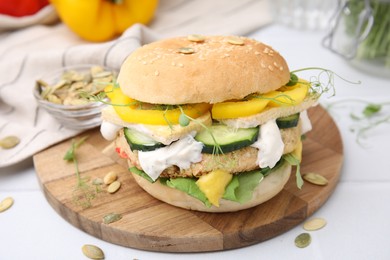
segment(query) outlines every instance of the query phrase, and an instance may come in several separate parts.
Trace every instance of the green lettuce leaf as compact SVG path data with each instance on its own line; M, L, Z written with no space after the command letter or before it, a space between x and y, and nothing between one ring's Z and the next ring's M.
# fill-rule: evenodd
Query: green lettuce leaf
M301 175L300 168L300 162L297 158L296 159L292 153L288 153L290 154L283 155L283 157L282 158L288 163L293 166L296 166L296 184L299 189L301 189L304 183L304 182Z
M211 203L210 203L205 195L199 188L196 184L197 179L193 178L188 178L178 177L180 178L175 178L163 180L162 181L161 183L164 184L164 183L169 187L177 189L184 192L193 197L203 202L207 207L211 207Z
M234 176L232 180L228 185L222 198L229 200L241 203L241 204L247 202L252 198L254 189L257 187L260 182L264 179L264 175L262 174L261 170L256 170L248 172L242 173Z
M130 167L129 170L130 171L133 173L138 175L144 178L150 182L153 183L155 182L152 178L143 171L138 169L139 168L134 167Z

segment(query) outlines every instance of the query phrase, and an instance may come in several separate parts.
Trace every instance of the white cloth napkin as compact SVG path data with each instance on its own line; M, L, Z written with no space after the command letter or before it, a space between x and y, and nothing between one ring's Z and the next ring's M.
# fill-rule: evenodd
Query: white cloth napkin
M147 27L140 25L131 26L121 37L112 41L101 43L89 43L80 39L75 35L63 24L52 26L36 25L14 31L0 32L0 138L10 135L16 135L21 139L21 143L13 149L0 149L0 168L17 163L50 146L80 133L80 131L67 129L45 112L37 107L32 92L36 79L49 72L68 65L85 64L97 64L119 69L125 58L134 50L142 45L163 37L196 33L205 34L228 34L245 35L272 21L270 11L266 0L171 0L160 0L159 6L153 22Z

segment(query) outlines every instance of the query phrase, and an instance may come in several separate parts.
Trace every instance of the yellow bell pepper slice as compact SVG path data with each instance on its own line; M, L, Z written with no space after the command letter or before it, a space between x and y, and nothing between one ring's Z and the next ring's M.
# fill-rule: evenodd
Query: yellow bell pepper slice
M291 106L296 105L300 103L304 100L308 93L310 86L308 83L304 82L298 82L296 85L292 86L285 86L276 91L278 93L273 93L269 95L267 94L264 96L271 98L271 100L269 104L270 107Z
M212 110L212 118L219 120L226 119L232 119L236 118L249 116L257 114L261 112L268 107L272 107L289 106L297 105L303 101L307 95L310 87L310 84L304 81L299 81L296 85L292 86L284 86L277 90L269 93L256 96L249 98L248 100L232 101L218 103L213 105Z
M218 103L214 104L212 108L212 117L215 119L225 119L243 117L255 114L261 112L266 107L270 100L254 97L248 100L233 102L233 101Z
M123 121L131 123L136 123L154 125L160 125L179 124L179 118L183 110L183 113L192 118L196 118L209 111L211 105L204 103L183 105L181 110L178 108L162 110L156 109L148 109L147 106L153 106L152 104L142 103L123 94L120 88L110 85L105 88L106 94L110 99L114 109L118 115ZM141 105L145 107L141 109Z

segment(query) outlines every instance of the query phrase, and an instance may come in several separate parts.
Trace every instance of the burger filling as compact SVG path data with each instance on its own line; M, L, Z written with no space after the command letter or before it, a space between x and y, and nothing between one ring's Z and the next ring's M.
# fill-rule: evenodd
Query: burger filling
M109 140L116 139L117 152L123 157L128 158L132 166L130 170L152 182L159 180L162 184L182 191L200 200L207 206L218 206L221 198L243 203L251 199L253 191L266 176L286 162L283 155L292 153L299 162L302 148L300 136L312 128L305 109L315 104L316 98L310 94L308 85L304 82L291 87L285 87L264 95L251 95L242 100L217 103L212 106L208 104L198 104L178 106L160 106L143 104L127 97L118 88L110 87L106 89L107 94L114 105L103 111L103 115L110 115L110 120L104 120L101 127L102 135ZM280 116L275 118L275 113Z

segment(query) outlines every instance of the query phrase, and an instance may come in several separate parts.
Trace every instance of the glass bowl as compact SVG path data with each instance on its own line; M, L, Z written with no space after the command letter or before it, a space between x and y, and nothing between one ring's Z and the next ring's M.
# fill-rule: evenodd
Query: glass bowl
M104 71L99 75L105 74L103 72L111 72L114 81L118 73L113 69L97 65L87 64L64 67L43 76L38 80L33 90L33 94L40 108L44 109L66 128L78 130L84 130L93 128L99 126L101 123L101 111L105 104L100 101L88 100L86 97L78 102L83 104L71 101L64 104L64 102L58 103L53 102L60 102L57 100L48 101L48 97L49 88L54 88L62 89L62 94L66 95L65 93L69 85L58 87L58 85L65 84L69 84L79 82L66 76L64 80L64 75L73 75L74 72L81 73L86 76L80 82L83 84L91 83L93 87L100 89L104 88L104 84L110 84L103 81L102 77L94 77L97 73L91 74L91 68L101 67ZM79 90L82 92L83 88ZM46 99L44 96L47 94Z

